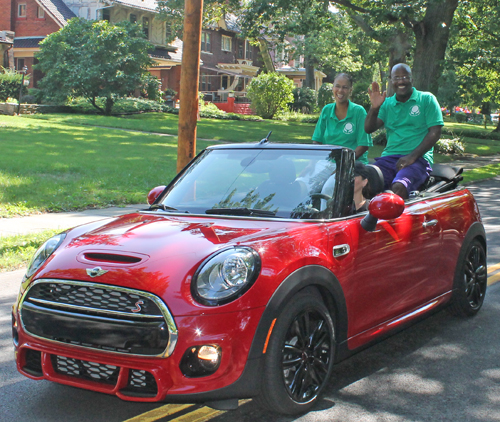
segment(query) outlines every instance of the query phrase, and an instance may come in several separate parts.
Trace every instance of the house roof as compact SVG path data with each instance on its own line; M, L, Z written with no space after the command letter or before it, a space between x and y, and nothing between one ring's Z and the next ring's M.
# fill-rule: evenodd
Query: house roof
M156 0L113 0L112 3L115 3L139 9L156 12L157 2Z
M35 0L51 15L58 25L62 27L66 25L68 20L76 16L62 0Z
M18 37L14 38L14 47L15 49L24 48L36 48L40 45L38 44L46 37L35 36L31 37Z

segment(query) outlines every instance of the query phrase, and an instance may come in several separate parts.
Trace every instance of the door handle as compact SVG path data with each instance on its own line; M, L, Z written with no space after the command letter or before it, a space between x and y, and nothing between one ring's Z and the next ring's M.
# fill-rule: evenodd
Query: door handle
M437 225L438 224L438 220L434 219L432 220L426 221L423 223L423 227L425 228Z
M346 255L350 252L350 246L347 244L343 244L341 245L337 245L333 247L333 255L335 258L340 257Z

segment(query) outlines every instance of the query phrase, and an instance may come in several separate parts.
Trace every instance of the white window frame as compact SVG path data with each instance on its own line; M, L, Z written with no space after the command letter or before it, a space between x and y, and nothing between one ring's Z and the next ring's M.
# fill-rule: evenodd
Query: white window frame
M39 6L38 5L37 12L37 19L45 19L45 12L43 8Z
M222 35L221 38L221 50L224 51L231 52L232 50L232 38L228 36Z
M18 5L18 18L26 18L27 16L27 4L25 3L21 3L19 4Z

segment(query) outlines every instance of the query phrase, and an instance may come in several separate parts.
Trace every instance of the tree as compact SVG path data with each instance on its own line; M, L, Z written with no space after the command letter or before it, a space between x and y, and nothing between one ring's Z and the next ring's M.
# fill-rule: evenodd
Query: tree
M485 112L489 105L500 106L500 46L498 42L498 34L500 34L500 3L496 0L472 0L470 1L462 1L457 10L456 23L453 28L450 40L450 46L447 58L447 66L454 74L457 87L455 94L462 104L482 108ZM500 132L500 121L495 130Z
M60 30L47 36L40 44L40 51L35 55L39 62L37 66L45 75L40 84L46 96L55 99L64 99L70 96L82 96L88 99L94 107L103 113L109 115L117 98L128 95L145 84L151 83L151 76L146 70L153 63L147 52L153 47L144 37L141 27L129 22L123 22L113 25L106 21L90 21L79 18L73 18ZM104 109L97 102L97 97L105 97Z
M297 36L294 42L296 54L304 56L304 65L306 73L305 87L314 88L314 70L318 62L313 48L309 48L315 41L322 30L331 26L332 13L329 9L329 0L278 0L272 3L262 0L250 0L240 13L240 21L243 33L248 37L256 39L265 35L271 39L275 39L282 43L287 36Z
M389 52L389 70L397 63L412 62L414 85L419 89L437 93L438 87L438 80L441 74L453 18L459 0L417 0L413 1L379 0L372 0L368 2L364 0L330 0L336 5L346 11L357 25L361 28L372 38L385 45Z
M285 76L277 73L264 73L252 79L248 87L247 95L251 102L252 107L258 115L266 119L271 119L278 111L285 110L289 104L294 100L292 92L294 88L293 82Z

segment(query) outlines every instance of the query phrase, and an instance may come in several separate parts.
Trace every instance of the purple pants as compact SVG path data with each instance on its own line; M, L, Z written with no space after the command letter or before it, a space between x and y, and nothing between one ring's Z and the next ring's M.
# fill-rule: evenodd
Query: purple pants
M396 170L396 163L404 155L391 155L375 158L375 165L380 168L384 177L384 189L390 189L394 183L400 183L404 185L409 193L418 190L422 186L429 176L432 169L429 164L424 158L420 158L411 165L404 168L399 171Z

